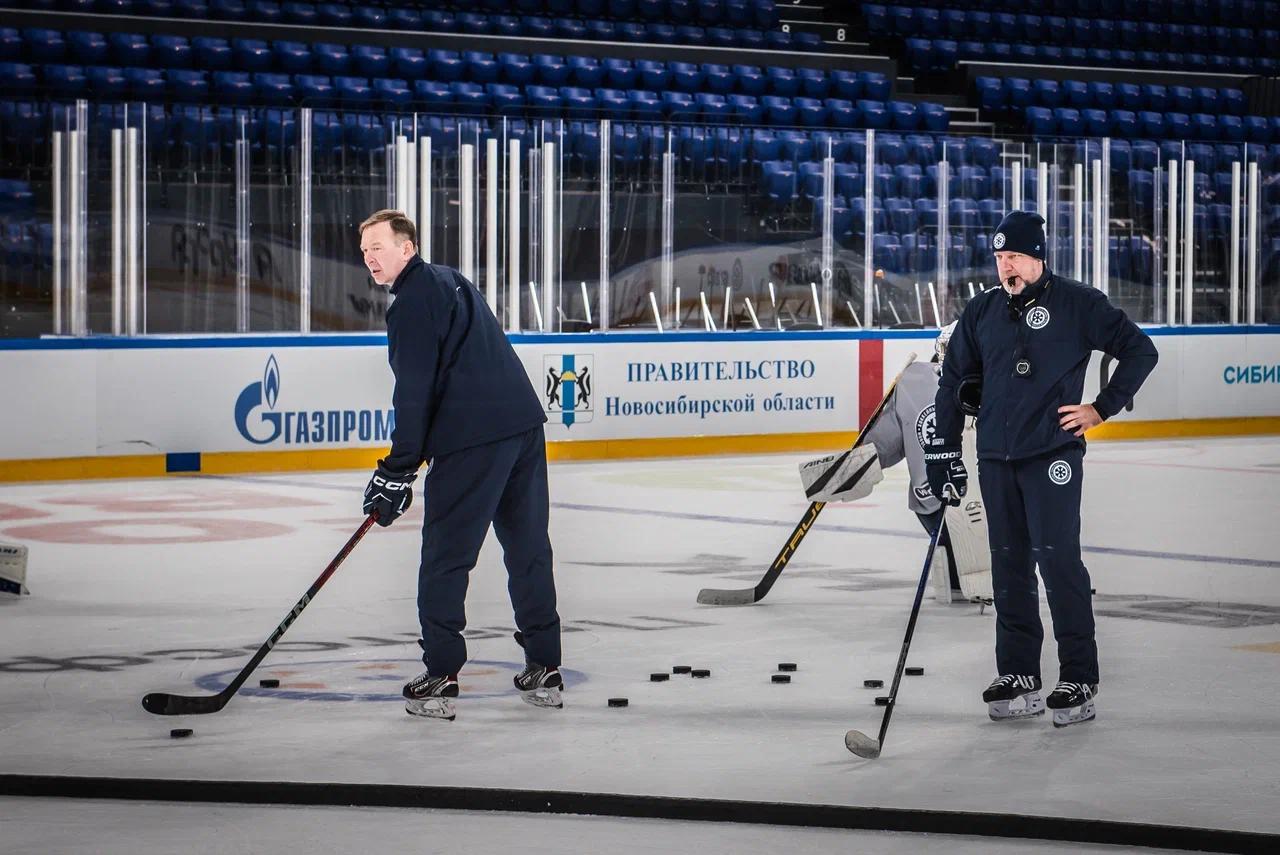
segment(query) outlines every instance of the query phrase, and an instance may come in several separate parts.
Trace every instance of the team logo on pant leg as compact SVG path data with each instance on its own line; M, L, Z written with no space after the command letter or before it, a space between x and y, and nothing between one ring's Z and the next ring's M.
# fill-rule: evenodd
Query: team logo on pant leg
M1065 485L1070 482L1072 475L1072 469L1069 463L1064 460L1055 460L1050 464L1048 472L1050 480L1057 485Z
M1047 326L1050 321L1050 313L1044 306L1034 306L1026 313L1026 323L1032 329L1038 330Z
M935 435L936 422L935 405L930 403L920 414L917 420L916 426L917 438L922 448L928 448Z

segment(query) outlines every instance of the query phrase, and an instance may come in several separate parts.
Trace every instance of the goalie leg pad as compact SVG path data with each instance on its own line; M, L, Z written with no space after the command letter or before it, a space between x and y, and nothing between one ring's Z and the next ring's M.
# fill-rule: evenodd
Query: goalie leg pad
M849 502L869 496L876 484L883 480L883 474L876 449L873 445L866 445L804 463L798 468L806 497L812 502Z

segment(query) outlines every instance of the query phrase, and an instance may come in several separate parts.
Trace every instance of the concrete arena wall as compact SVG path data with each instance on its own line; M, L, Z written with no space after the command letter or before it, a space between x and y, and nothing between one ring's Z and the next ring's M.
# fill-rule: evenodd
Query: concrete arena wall
M0 481L368 467L389 446L391 375L386 363L385 335L355 334L0 340ZM512 340L548 413L549 454L554 460L832 449L849 443L911 352L930 358L935 332L925 330L716 333L513 334ZM1280 326L1151 328L1162 359L1132 408L1091 432L1093 440L1280 432ZM1088 375L1084 400L1090 400L1115 364L1095 353Z

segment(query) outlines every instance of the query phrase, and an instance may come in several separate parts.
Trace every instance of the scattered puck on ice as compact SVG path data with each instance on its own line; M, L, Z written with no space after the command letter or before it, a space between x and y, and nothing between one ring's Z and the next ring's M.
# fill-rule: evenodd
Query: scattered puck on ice
M905 670L906 675L911 676L920 676L924 675L924 668L917 666L908 666Z
M691 676L695 678L707 678L711 676L711 671L708 669L691 669Z
M783 672L793 672L797 671L797 663L779 663L777 666L778 671Z
M656 673L651 673L649 678L651 682L660 682L669 680L670 675L664 672L660 672Z
M782 684L791 682L791 676L788 674L774 674L771 678L772 682Z
M864 680L864 688L882 688L884 684L883 680L873 679Z
M617 707L619 708L628 706L629 702L627 698L610 698L608 701L608 707Z
M875 699L875 706L888 706L890 700L888 696L877 696Z
M1090 590L1091 595L1096 595L1096 589L1092 588L1091 587L1091 592Z
M673 674L688 674L692 671L691 666L687 665L677 665L672 668Z
M183 738L193 736L193 730L188 728L177 728L175 729L171 729L170 734L170 738Z
M269 678L267 679L261 679L259 682L260 687L265 688L277 688L281 685L279 679Z

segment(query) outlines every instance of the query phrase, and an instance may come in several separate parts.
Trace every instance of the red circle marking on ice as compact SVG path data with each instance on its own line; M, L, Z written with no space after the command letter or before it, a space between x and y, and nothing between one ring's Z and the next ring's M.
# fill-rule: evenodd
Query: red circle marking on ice
M322 507L322 502L286 494L244 489L240 490L195 491L179 490L144 496L123 496L108 494L94 494L51 498L44 500L48 504L92 507L105 513L155 513L176 514L181 513L256 510L275 508L286 502L292 506Z
M139 545L213 542L246 540L280 536L292 532L292 527L273 523L239 519L185 518L117 518L111 519L68 521L17 526L5 529L5 535L16 539L50 543L96 545ZM193 530L188 534L174 534L169 532L153 537L124 533L120 530L132 527L151 527L162 526L168 529L185 528Z
M51 516L49 512L29 508L9 503L0 503L0 521L11 521L36 519Z

